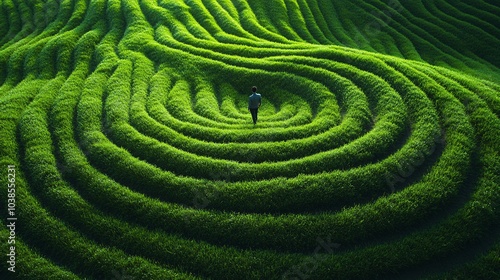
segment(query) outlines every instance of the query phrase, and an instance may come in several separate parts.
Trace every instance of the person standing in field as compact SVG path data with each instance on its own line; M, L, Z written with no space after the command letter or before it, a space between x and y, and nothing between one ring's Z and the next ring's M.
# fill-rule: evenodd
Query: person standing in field
M256 124L257 120L258 110L261 105L261 101L262 99L261 94L257 93L257 87L253 85L252 90L253 94L249 96L248 107L249 111L251 112L252 118L254 125Z

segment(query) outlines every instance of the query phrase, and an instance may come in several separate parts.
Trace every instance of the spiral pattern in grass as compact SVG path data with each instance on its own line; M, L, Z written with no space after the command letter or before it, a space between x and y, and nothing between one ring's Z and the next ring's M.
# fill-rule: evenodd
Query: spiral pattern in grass
M0 5L0 12L5 20L0 23L0 115L2 168L16 166L16 275L21 279L370 279L496 277L500 269L500 189L500 60L494 53L500 42L499 7L495 1L435 1L431 4L370 1L338 1L142 0L138 1L100 0L23 1L7 0ZM265 97L255 127L246 106L252 85ZM8 184L2 184L0 205L7 214ZM0 230L2 240L10 240L7 227ZM10 245L2 241L2 251L8 252ZM5 261L2 273L9 273Z

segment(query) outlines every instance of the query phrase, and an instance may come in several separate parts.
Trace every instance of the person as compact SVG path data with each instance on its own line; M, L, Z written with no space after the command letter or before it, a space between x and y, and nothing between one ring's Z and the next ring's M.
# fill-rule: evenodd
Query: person
M257 93L257 87L255 86L254 85L251 89L253 93L249 96L248 107L249 111L251 112L252 118L254 125L256 124L257 120L258 110L261 105L261 101L262 99L261 94Z

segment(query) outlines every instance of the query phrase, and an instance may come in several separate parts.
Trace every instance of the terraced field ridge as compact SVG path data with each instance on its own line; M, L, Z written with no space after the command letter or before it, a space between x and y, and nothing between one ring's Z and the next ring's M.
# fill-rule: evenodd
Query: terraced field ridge
M500 2L495 0L378 1L368 0L2 0L0 6L0 137L1 279L500 279ZM263 97L257 125L253 125L246 103L254 84Z

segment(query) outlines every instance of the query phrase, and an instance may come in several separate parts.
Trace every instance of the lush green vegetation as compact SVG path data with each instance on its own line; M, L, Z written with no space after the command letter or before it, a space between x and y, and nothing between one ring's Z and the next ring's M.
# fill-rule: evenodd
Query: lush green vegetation
M8 221L8 165L15 165L15 229L16 275L18 279L454 279L494 279L500 276L500 60L500 4L491 0L430 1L232 0L59 0L3 0L0 5L0 168L4 169L0 191L3 226L0 232L2 256L10 251ZM250 86L257 85L264 99L255 128L246 107ZM0 275L12 276L5 256Z

